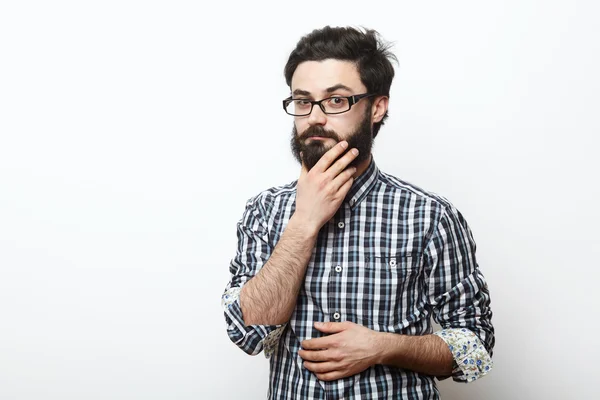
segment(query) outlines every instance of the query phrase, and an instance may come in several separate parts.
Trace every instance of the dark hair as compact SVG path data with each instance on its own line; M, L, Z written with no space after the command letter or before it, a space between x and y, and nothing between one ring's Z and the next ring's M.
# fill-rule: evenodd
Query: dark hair
M287 85L291 86L292 77L299 64L305 61L320 61L328 59L334 59L355 62L362 82L366 87L368 92L389 97L390 88L394 75L394 69L390 60L398 61L390 49L391 45L383 41L377 31L368 29L361 30L351 27L333 27L327 26L321 29L316 29L301 38L291 53L285 66L284 73ZM381 121L373 125L373 132L374 138L388 116L387 110Z

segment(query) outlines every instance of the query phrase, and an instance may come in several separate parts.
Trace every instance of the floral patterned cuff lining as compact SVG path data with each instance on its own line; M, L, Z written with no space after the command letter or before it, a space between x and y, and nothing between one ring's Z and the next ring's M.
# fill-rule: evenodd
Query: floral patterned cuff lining
M228 308L232 305L231 304L238 300L240 295L241 289L240 287L229 287L222 296L221 303L223 308Z
M285 325L282 325L269 332L266 336L262 341L262 345L264 350L264 357L269 358L274 354L278 347L279 340L285 328ZM238 301L241 291L241 287L232 287L228 288L222 296L221 302L223 309L230 309L232 306L232 304Z
M454 358L456 367L453 371L453 375L455 380L470 382L484 376L492 369L493 363L486 349L475 333L465 328L448 328L433 333L446 342Z
M278 348L280 338L286 326L287 325L283 325L268 333L268 334L263 340L264 357L268 359L275 353Z

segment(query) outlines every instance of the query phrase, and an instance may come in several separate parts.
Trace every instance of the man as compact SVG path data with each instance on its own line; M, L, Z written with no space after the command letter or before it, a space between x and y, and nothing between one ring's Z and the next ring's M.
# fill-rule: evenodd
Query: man
M294 116L291 149L302 166L298 180L263 192L249 200L238 226L238 250L230 265L231 278L222 299L229 338L243 350L252 356L264 350L270 361L269 399L439 399L434 378L468 382L486 374L490 368L494 339L488 286L476 263L474 238L461 214L447 200L379 171L371 154L372 143L387 115L389 92L394 73L390 60L394 57L375 31L326 27L304 36L290 55L284 72L292 95L282 103L286 112ZM443 328L433 333L431 317Z

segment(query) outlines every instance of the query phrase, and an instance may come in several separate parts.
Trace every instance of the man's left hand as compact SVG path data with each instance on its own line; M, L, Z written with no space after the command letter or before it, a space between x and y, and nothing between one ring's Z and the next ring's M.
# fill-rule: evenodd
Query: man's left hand
M344 378L357 374L378 363L380 356L380 333L354 323L348 321L344 322L333 322L315 323L315 328L322 332L331 334L324 337L306 340L301 343L303 349L298 352L304 361L304 365L307 369L316 374L317 378L324 381L329 381Z

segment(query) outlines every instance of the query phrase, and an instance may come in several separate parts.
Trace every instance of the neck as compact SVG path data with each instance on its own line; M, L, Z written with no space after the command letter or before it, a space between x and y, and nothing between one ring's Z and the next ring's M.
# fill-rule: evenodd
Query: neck
M353 177L355 180L364 173L369 166L371 161L372 155L370 155L369 158L368 158L356 166L357 170Z

